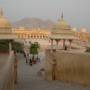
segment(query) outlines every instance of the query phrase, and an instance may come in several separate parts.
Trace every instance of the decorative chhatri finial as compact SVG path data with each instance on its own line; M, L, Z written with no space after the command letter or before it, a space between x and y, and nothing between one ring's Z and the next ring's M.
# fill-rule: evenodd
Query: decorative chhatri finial
M3 9L1 7L0 12L0 16L3 16Z
M63 19L63 13L62 11L61 19Z
M60 16L62 17L57 20L59 21L64 19L64 18L63 11Z

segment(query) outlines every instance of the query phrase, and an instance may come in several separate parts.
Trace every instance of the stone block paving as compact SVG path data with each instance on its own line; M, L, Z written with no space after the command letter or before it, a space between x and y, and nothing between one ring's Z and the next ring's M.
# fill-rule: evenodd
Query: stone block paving
M44 80L44 78L43 77L38 75L37 73L41 67L41 63L38 63L32 66L30 66L30 65L25 63L25 60L23 56L21 55L19 55L19 59L18 70L18 83L15 87L15 90L90 90L90 87L86 86L83 86L74 84L66 83L59 81L50 81Z

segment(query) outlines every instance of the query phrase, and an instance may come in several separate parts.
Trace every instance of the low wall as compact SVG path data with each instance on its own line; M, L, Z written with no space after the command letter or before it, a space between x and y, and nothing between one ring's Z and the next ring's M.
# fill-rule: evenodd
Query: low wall
M4 55L0 57L3 57L3 58L0 58L0 61L2 61L2 62L0 62L0 65L2 65L2 66L0 67L0 90L14 90L14 85L16 80L16 72L17 72L16 68L15 67L16 67L16 64L15 64L16 60L15 60L15 56L14 53L12 52L10 54ZM2 64L3 64L3 65Z
M54 76L55 81L56 80L60 80L68 82L71 82L83 84L90 85L90 54L86 53L74 52L65 51L61 51L51 52L50 50L46 50L46 55L45 68L46 72L45 73L45 78L48 80L52 80ZM56 60L56 64L54 66L53 64L53 60Z

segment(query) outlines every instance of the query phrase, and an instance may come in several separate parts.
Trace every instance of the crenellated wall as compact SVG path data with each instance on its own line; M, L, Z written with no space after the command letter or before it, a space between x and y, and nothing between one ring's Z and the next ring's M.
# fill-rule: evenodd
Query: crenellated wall
M55 80L53 79L57 80L61 80L61 81L77 83L81 84L90 85L90 54L88 53L80 52L74 51L76 52L72 51L74 52L70 51L63 51L57 50L59 51L50 52L52 51L48 49L47 51L46 49L46 53L45 68L45 78L48 80ZM53 61L54 59L54 63Z

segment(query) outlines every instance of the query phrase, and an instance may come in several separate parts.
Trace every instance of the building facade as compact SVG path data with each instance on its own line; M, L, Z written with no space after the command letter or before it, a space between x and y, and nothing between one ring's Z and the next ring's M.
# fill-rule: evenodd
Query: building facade
M70 30L72 30L71 26L66 23L63 18L63 16L62 14L61 21L60 20L54 28L53 29L55 30L48 30L44 29L36 28L29 29L21 27L19 28L13 28L13 27L9 21L5 18L3 14L3 10L1 8L0 13L0 39L12 39L22 42L24 44L28 45L32 42L33 44L33 42L37 42L41 45L43 46L47 46L50 45L50 37L55 39L56 38L64 38L64 36L67 38L67 34L71 37L73 37L69 35L72 35L72 31ZM90 42L90 33L84 30L80 31L75 31L74 29L73 33L74 31L74 34L79 40L84 41ZM60 34L64 35L62 36L58 35L60 36L57 35ZM53 36L51 36L51 33L53 33ZM63 30L58 30L60 29L65 29ZM69 30L66 29L71 29Z
M12 32L17 35L18 39L18 40L27 45L29 45L31 43L37 42L41 45L45 45L49 44L49 40L50 32L48 30L37 28L38 29L34 28L32 29L28 29L21 27L19 28L14 28L13 27Z

